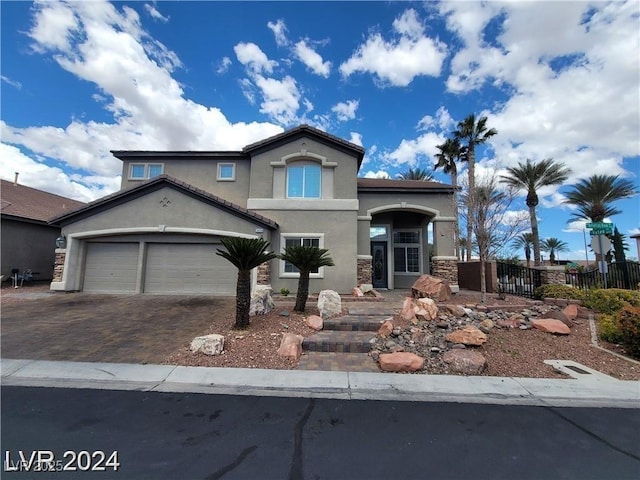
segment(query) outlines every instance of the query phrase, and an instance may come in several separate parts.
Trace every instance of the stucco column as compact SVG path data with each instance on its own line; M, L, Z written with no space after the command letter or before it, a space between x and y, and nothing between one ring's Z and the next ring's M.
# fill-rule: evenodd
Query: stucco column
M456 217L436 217L433 222L433 232L434 254L432 259L431 272L433 276L441 278L449 282L452 292L459 292L458 277L458 259L455 253L454 237Z

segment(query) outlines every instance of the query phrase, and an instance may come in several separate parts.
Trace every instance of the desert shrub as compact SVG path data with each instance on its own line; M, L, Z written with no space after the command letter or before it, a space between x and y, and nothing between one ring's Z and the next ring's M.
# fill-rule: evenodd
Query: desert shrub
M588 289L584 294L583 305L599 313L614 314L627 305L640 307L640 292L620 289Z
M617 316L609 314L599 314L597 318L598 327L600 338L605 341L616 344L621 343L621 335L618 322L617 320Z
M549 285L544 285L535 289L534 292L534 297L538 299L549 298L557 298L581 300L584 298L584 291L567 285L553 284Z
M621 343L626 350L627 354L635 358L640 358L640 307L626 305L617 313L617 321L621 337Z

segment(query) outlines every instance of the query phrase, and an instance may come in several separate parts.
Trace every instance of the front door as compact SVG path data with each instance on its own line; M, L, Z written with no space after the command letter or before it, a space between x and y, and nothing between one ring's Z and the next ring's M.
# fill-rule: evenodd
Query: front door
M388 288L387 261L387 241L371 241L372 263L372 283L374 288Z

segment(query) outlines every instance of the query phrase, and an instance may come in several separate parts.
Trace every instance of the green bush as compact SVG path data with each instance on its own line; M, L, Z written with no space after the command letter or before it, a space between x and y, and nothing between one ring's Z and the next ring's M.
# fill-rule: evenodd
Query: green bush
M640 292L620 289L591 289L585 291L582 305L599 313L614 314L626 305L635 306L640 306Z
M626 305L617 313L617 321L621 337L621 342L627 354L635 358L640 358L640 307Z
M584 296L584 291L567 285L553 284L551 285L544 285L535 289L534 292L534 296L536 299L551 298L559 298L568 299L583 300Z
M616 316L609 314L599 314L597 317L598 328L600 337L603 340L612 343L621 343L622 339L618 323Z
M290 292L289 289L283 287L283 288L280 289L280 292L282 296L288 296Z

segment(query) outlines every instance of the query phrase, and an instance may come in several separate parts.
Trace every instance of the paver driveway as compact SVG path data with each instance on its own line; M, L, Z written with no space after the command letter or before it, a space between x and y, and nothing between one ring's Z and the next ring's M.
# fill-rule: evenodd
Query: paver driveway
M188 296L116 295L95 295L79 293L64 294L60 293L46 298L22 301L3 305L1 313L1 354L3 358L135 363L159 363L169 354L189 342L193 337L207 333L213 315L232 315L235 308L235 298L223 297Z

